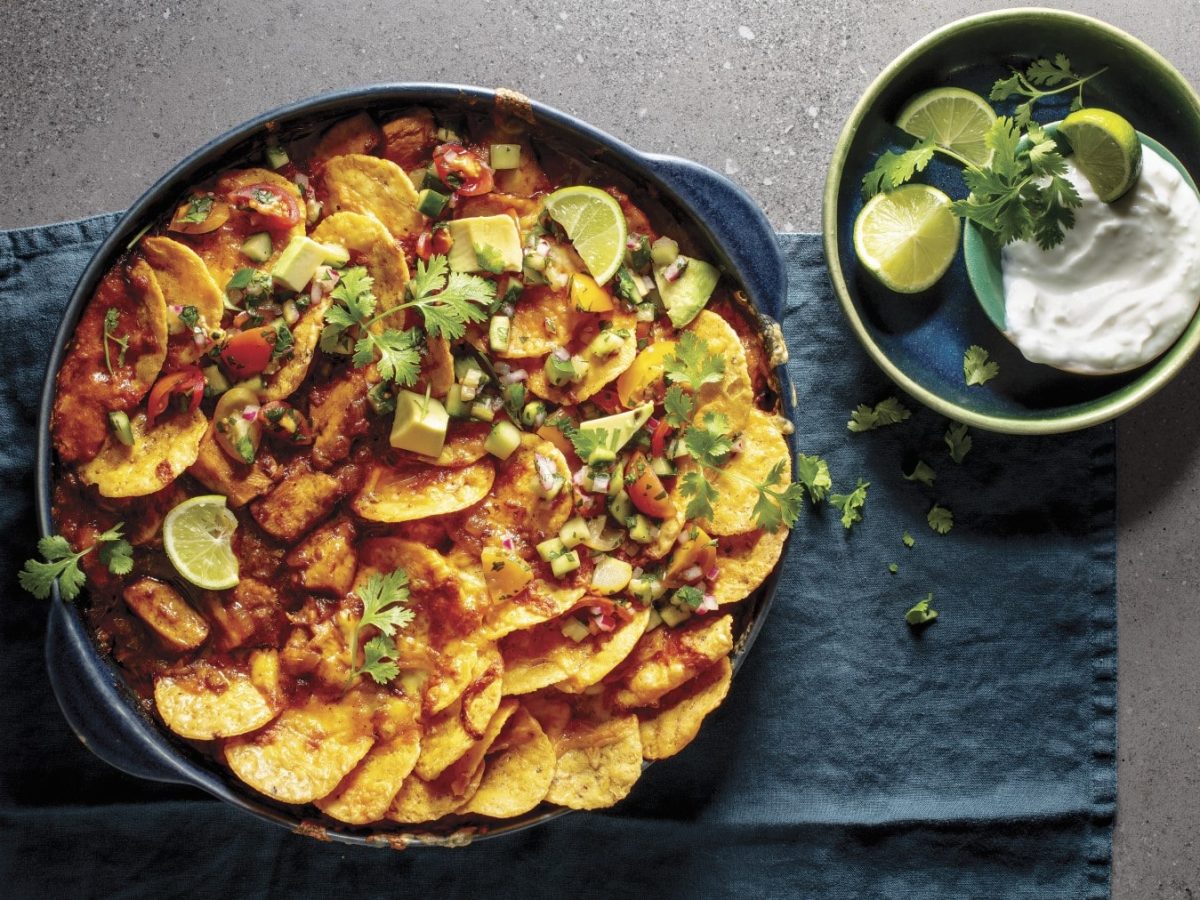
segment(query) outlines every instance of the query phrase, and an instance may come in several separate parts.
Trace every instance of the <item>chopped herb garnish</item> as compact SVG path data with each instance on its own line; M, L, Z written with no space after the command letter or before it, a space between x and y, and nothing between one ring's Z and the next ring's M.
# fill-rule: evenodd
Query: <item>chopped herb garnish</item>
M968 432L968 428L965 424L957 423L952 423L945 434L944 439L952 459L956 464L961 464L972 447L973 441Z
M903 475L906 480L919 482L928 486L932 486L936 477L935 471L928 465L924 461L918 460L912 472Z
M103 343L105 362L110 377L114 376L114 369L111 358L109 343L115 344L118 348L117 367L123 366L129 343L129 335L122 336L117 334L116 330L118 326L120 313L116 307L111 307L106 311L104 320Z
M831 494L828 502L842 510L841 522L846 530L850 529L854 523L862 520L862 511L867 498L867 490L870 484L859 478L853 491L848 494Z
M363 613L354 628L350 643L350 680L360 674L367 674L378 684L387 684L400 673L397 662L398 652L393 639L397 630L405 627L412 621L414 612L406 607L410 596L408 576L404 569L399 568L386 575L375 574L356 592L363 605ZM381 633L364 646L364 661L361 667L356 665L361 630L367 627L376 627Z
M914 538L907 530L903 532L902 541L905 546L910 549L914 547L915 543Z
M899 567L897 563L891 562L887 567L890 574L894 575L898 573Z
M501 274L504 270L504 259L498 250L490 245L473 244L478 265L492 274Z
M916 603L905 614L905 622L912 626L924 625L938 618L938 612L930 607L933 601L933 593L929 592L927 596Z
M954 522L953 512L935 503L927 513L927 522L932 530L941 535L945 535L952 529Z
M851 418L847 423L847 427L850 431L859 433L905 421L911 417L911 412L896 397L888 397L876 404L873 408L865 404L860 404L852 413Z
M186 211L179 221L185 223L200 224L206 221L210 214L214 203L213 197L204 195L190 197Z
M964 377L968 386L982 385L996 377L999 373L999 364L993 361L989 361L989 355L987 350L977 345L972 345L965 351L963 365Z
M179 313L179 319L187 329L191 330L198 326L199 319L199 313L197 307L190 305L185 305Z
M76 553L65 538L57 534L38 540L38 550L45 561L29 559L18 574L19 585L39 599L46 599L50 594L53 583L58 580L61 595L64 600L71 601L77 597L87 579L79 565L80 559L99 547L99 558L112 574L119 575L127 574L133 569L132 546L121 536L122 522L96 536L94 544Z
M703 591L696 587L688 585L678 588L674 593L673 597L678 600L691 609L697 609L703 602Z

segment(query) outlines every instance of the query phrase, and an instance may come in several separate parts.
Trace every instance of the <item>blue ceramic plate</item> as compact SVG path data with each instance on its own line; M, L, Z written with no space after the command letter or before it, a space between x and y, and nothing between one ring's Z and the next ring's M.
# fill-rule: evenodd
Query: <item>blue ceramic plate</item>
M838 141L825 188L823 232L832 283L845 313L866 350L901 388L941 413L974 426L1009 433L1053 433L1087 427L1120 415L1162 387L1200 347L1200 318L1194 320L1175 346L1152 364L1115 376L1075 375L1028 362L989 319L975 299L961 252L942 281L924 293L904 296L889 292L858 264L853 247L852 226L863 205L860 182L883 150L911 147L913 140L891 124L909 98L932 87L959 86L987 96L994 81L1040 57L1066 53L1076 71L1087 74L1108 65L1109 71L1086 85L1085 103L1114 110L1174 153L1187 170L1200 173L1200 98L1178 72L1152 49L1117 29L1084 16L1050 10L1026 9L985 14L948 25L907 50L878 77L855 107ZM1000 365L1000 376L983 386L966 386L962 366L964 352L972 343L984 347ZM958 165L938 156L918 178L959 199L967 194ZM1046 123L1062 119L1068 112L1069 95L1039 102L1034 117ZM1011 101L999 110L1011 114Z

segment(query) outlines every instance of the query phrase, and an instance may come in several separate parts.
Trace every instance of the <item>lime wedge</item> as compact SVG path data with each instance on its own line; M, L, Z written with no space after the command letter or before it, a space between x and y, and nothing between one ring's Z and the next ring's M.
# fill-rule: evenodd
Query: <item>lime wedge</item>
M1118 199L1132 187L1140 174L1142 154L1141 142L1135 129L1126 119L1111 111L1095 108L1085 108L1068 115L1059 126L1059 133L1067 139L1073 151L1072 158L1102 202L1110 203Z
M909 184L889 193L878 194L865 205L855 221L853 238L856 253L862 265L891 290L901 293L915 293L925 290L938 281L950 266L958 247L960 236L960 222L951 210L951 199L940 190L923 184Z
M563 227L597 284L604 284L615 275L623 260L627 235L627 224L618 200L598 188L587 186L570 186L554 192L546 198L546 209L550 216Z
M899 114L895 125L908 133L921 138L932 137L937 145L952 151L977 166L986 166L991 160L993 151L986 145L985 136L997 117L995 111L983 97L961 88L943 87L924 92L912 99Z
M231 538L238 525L237 517L226 506L226 497L219 495L204 495L191 498L176 506L167 513L163 525L163 539L165 552L180 575L195 586L208 590L223 590L235 586L239 580L238 561L231 548Z

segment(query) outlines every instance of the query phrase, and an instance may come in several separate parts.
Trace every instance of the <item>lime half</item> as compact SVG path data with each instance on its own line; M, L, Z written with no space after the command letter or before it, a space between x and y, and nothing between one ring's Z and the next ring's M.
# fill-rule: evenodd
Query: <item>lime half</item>
M891 290L901 293L917 293L930 287L939 280L949 267L958 248L961 228L959 220L951 210L951 199L940 190L923 184L908 184L892 192L876 195L866 204L855 221L853 238L856 253L862 265Z
M1137 132L1127 120L1112 111L1095 108L1085 108L1071 114L1059 125L1059 131L1071 145L1074 161L1102 202L1111 203L1126 193L1137 180L1141 170L1142 148Z
M921 138L931 137L938 146L948 149L979 166L985 166L991 161L992 152L986 143L986 135L997 117L991 105L982 97L970 91L952 87L942 87L924 92L912 99L899 114L895 125L908 133Z
M176 506L167 513L163 525L163 539L165 552L180 575L195 586L208 590L221 590L231 588L239 582L238 561L231 548L231 538L238 525L237 517L226 507L226 497L219 495L204 495L191 498Z
M627 235L627 225L621 206L615 198L598 188L587 186L570 186L554 192L546 198L546 208L550 216L562 226L597 283L604 284L615 275L623 260Z

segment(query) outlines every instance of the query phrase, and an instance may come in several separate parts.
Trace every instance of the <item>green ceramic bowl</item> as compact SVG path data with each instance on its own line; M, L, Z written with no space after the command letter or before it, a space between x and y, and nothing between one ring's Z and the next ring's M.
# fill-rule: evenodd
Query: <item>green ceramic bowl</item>
M994 431L1031 434L1070 431L1110 420L1145 400L1172 379L1200 347L1200 317L1195 318L1176 344L1154 362L1130 372L1109 376L1077 375L1028 362L1007 340L976 301L961 253L943 280L923 294L900 296L887 291L860 267L853 250L852 228L862 204L860 182L882 150L906 148L912 141L891 124L909 98L931 87L958 85L986 96L995 80L1039 57L1066 53L1076 71L1087 74L1108 65L1109 71L1086 86L1086 104L1111 109L1128 118L1138 130L1171 151L1186 172L1200 173L1200 97L1174 67L1148 46L1114 27L1082 15L1047 9L1013 9L976 16L946 25L905 51L873 82L851 113L837 143L826 183L823 214L824 244L833 287L850 325L872 358L902 389L935 410L967 424ZM983 345L1001 366L1000 376L983 386L966 386L962 371L963 353L971 344ZM919 178L956 197L966 196L959 167L938 157ZM1054 103L1038 103L1034 116L1044 123L1064 118L1069 97Z

